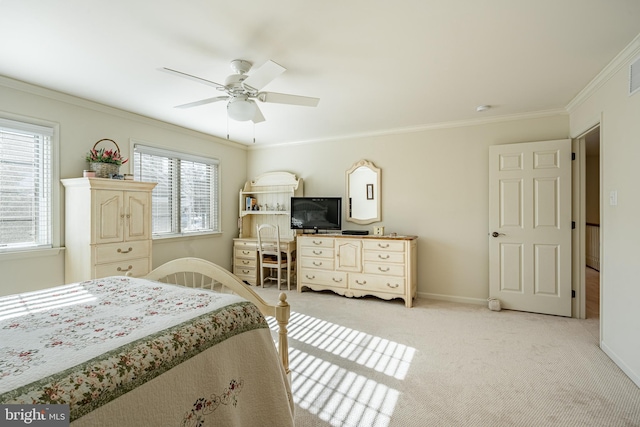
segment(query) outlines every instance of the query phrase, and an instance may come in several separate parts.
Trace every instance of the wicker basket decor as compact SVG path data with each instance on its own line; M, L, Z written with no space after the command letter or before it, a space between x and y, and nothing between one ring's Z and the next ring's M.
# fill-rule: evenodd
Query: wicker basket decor
M94 171L97 178L110 178L114 175L118 175L120 166L119 164L111 162L89 161L89 170ZM119 147L116 142L110 139L101 139L94 144L92 152L95 152L98 144L105 141L115 144L115 150L110 150L106 153L113 152L115 156L119 159L121 158L120 153ZM104 152L104 149L101 149L100 152Z
M101 178L111 178L112 175L117 175L119 172L119 167L117 164L100 162L89 162L89 170L95 171L96 177Z

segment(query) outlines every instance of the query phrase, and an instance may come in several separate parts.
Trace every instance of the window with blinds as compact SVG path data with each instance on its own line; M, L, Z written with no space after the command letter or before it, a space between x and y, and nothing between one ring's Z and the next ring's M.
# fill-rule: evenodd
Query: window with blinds
M0 252L52 247L52 179L53 171L52 150L53 128L0 118Z
M181 153L138 144L134 144L134 153L133 166L135 179L141 181L156 182L157 186L153 190L152 201L153 235L160 236L182 235L192 233L219 232L219 160Z

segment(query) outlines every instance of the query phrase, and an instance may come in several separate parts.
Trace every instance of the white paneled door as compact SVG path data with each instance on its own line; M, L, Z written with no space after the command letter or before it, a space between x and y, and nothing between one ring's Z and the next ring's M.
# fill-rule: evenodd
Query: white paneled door
M563 140L510 144L491 146L489 152L489 244L490 296L499 299L503 308L515 310L565 316L571 315L571 140Z

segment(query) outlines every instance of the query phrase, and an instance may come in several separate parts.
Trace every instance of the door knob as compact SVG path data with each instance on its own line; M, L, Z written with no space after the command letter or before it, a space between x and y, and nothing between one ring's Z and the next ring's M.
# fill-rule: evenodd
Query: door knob
M499 237L501 235L506 235L503 233L499 233L494 231L494 232L491 233L491 236L495 238Z

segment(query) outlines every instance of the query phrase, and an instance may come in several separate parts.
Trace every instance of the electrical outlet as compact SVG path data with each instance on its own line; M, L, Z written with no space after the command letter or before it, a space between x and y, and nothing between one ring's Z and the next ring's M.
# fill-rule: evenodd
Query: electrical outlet
M373 229L373 233L374 235L378 235L380 236L384 235L384 226L374 226Z

